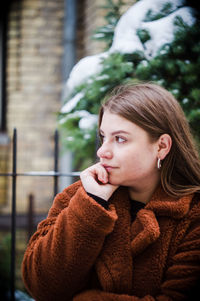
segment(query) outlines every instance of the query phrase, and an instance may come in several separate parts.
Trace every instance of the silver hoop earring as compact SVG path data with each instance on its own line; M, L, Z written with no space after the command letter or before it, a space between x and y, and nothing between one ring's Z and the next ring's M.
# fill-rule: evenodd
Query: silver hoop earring
M161 167L161 160L162 159L158 158L157 163L157 168L160 169Z

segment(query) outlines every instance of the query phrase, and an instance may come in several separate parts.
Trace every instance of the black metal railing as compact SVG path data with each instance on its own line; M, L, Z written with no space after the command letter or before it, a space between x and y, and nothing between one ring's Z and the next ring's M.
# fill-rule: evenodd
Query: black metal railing
M0 176L8 177L12 177L12 201L11 224L11 276L10 291L11 301L15 301L15 292L16 260L16 197L17 181L17 177L24 176L36 176L49 177L53 177L54 180L53 185L53 189L54 197L58 192L58 177L75 177L79 176L79 172L75 172L61 173L58 171L59 159L59 135L58 130L55 130L54 139L54 171L35 171L17 173L17 131L16 127L13 131L12 144L12 172L8 173L0 173Z

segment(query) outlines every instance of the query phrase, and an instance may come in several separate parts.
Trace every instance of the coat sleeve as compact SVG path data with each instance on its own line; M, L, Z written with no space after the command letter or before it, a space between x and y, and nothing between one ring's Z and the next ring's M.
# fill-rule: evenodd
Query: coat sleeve
M127 295L121 295L108 292L104 292L99 290L88 290L77 295L73 300L76 301L88 301L86 300L95 301L183 301L200 300L198 297L200 296L199 292L200 276L200 205L193 209L193 217L192 217L187 230L177 249L176 253L172 257L170 265L165 274L161 285L160 292L155 296L147 295L143 297L134 296L134 291L133 296Z
M36 232L31 238L26 250L22 264L22 275L25 286L31 295L38 301L42 301L71 300L72 296L84 288L90 273L92 267L101 250L105 238L113 229L117 216L113 207L108 210L106 210L94 200L88 196L81 184L77 182L66 189L55 197L53 205L49 212L47 219L40 223Z

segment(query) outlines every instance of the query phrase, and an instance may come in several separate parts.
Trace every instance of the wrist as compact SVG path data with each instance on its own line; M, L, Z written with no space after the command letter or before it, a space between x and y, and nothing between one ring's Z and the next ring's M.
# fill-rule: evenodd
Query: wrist
M91 197L99 204L106 209L108 209L108 201L105 200L91 193L87 192L87 194Z
M101 199L106 202L108 202L108 201L110 197L110 196L105 193L101 191L101 192L92 191L92 192L88 190L85 189L87 193L88 194L92 196L92 195L96 197L97 198Z

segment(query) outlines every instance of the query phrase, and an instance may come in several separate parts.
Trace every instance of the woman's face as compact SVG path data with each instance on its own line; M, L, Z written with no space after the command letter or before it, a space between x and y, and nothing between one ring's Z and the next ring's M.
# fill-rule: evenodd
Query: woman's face
M97 154L100 159L101 164L105 167L109 175L109 181L111 184L127 186L136 188L147 187L152 184L155 184L159 177L159 173L157 166L158 142L151 143L147 132L132 122L116 114L113 114L105 110L100 127L100 134L101 134L103 143L97 152Z

